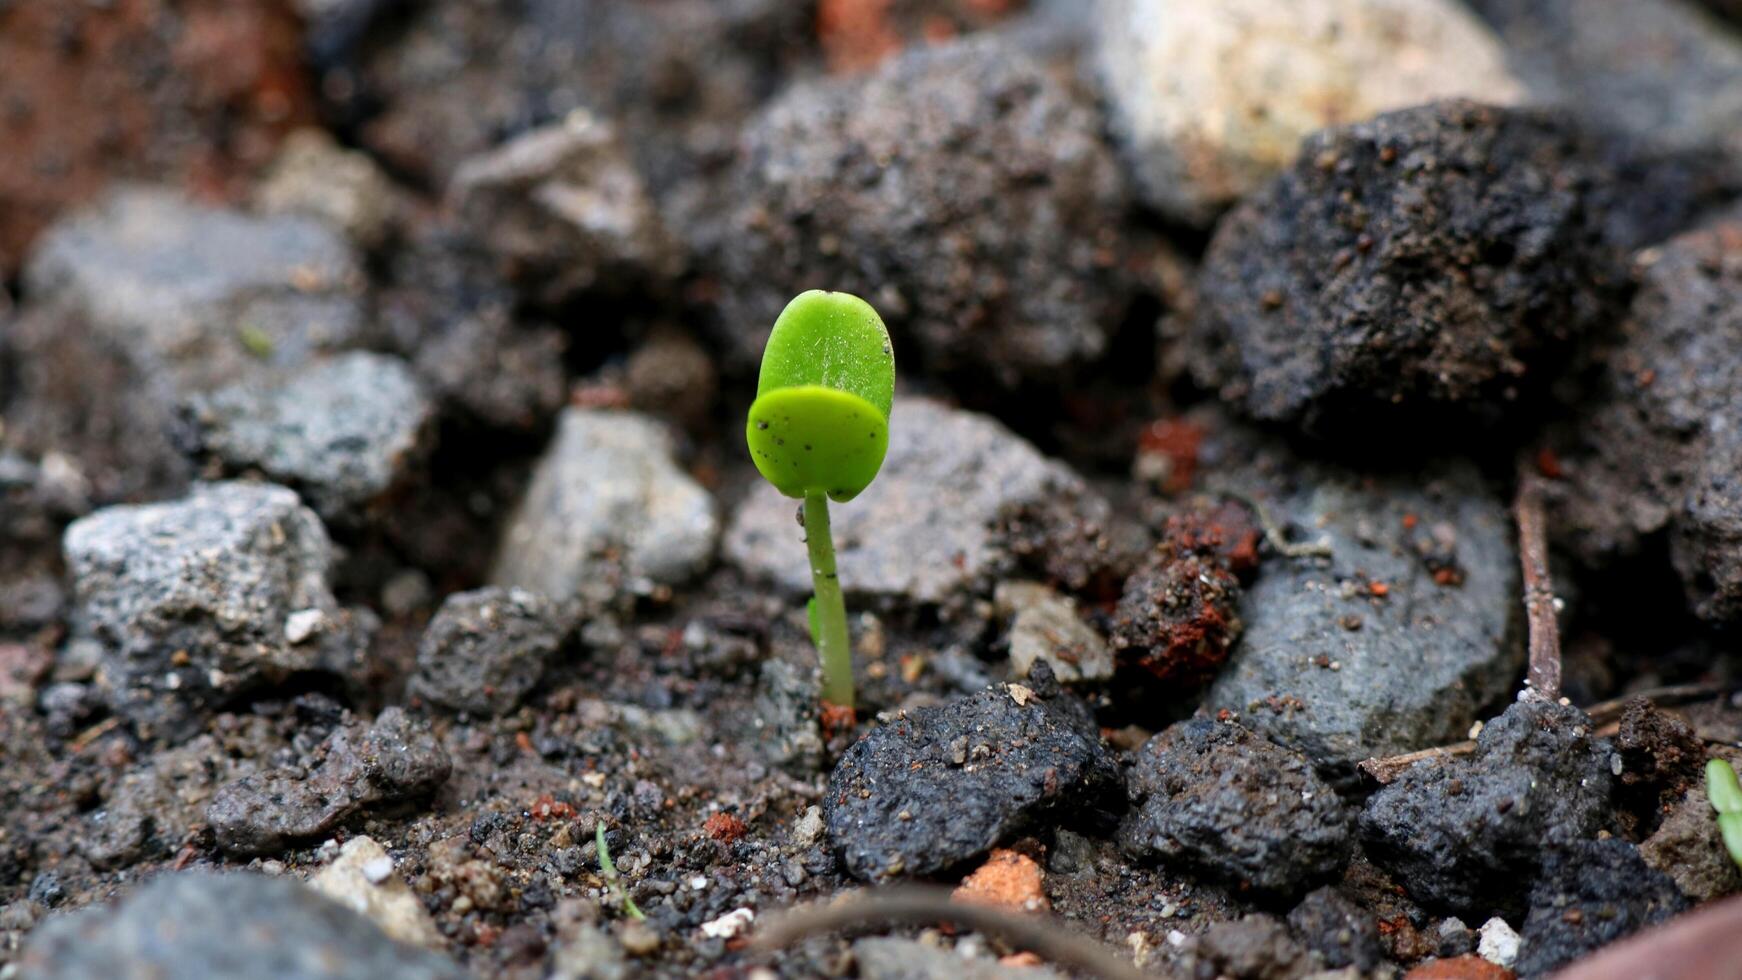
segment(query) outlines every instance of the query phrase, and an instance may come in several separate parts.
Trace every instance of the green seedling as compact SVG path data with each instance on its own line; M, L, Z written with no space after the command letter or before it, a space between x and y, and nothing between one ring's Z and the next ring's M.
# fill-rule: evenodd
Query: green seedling
M614 898L618 901L629 916L637 920L645 920L645 916L626 891L609 853L604 824L600 823L596 827L595 841L601 872L607 883Z
M762 359L756 399L748 415L746 433L751 456L760 473L783 494L803 500L802 519L811 565L814 595L806 612L822 664L824 700L850 709L855 699L843 593L837 576L828 501L849 502L874 481L886 453L895 374L891 342L881 318L869 304L851 294L813 290L794 297L775 322Z
M1708 759L1705 772L1707 794L1717 815L1717 821L1726 849L1734 862L1742 868L1742 784L1730 763L1722 759Z

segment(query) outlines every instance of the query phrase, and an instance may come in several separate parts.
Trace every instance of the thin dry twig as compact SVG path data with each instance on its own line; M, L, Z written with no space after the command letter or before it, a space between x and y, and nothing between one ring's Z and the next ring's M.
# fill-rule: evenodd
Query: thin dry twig
M1251 507L1259 522L1266 540L1270 547L1282 556L1294 558L1317 557L1333 557L1333 550L1328 536L1321 536L1317 541L1291 542L1262 501L1253 496L1252 498L1241 498Z
M1521 465L1514 507L1519 536L1519 550L1524 582L1529 635L1527 680L1530 690L1551 701L1560 698L1561 656L1556 609L1558 602L1554 594L1549 564L1541 491L1537 476Z
M1729 685L1713 683L1696 683L1655 688L1598 703L1585 710L1602 735L1613 734L1609 729L1618 721L1628 702L1642 697L1660 707L1729 695L1732 690ZM1468 754L1474 750L1477 744L1473 739L1389 757L1368 759L1358 763L1357 768L1382 785L1389 784L1417 761L1436 760ZM1707 742L1723 742L1704 733L1697 733Z
M1101 943L1062 927L1057 917L1009 911L995 906L952 901L949 890L910 885L873 890L826 904L817 903L789 910L757 930L754 944L765 952L780 949L813 934L865 929L894 924L927 925L948 921L980 932L999 936L1044 958L1110 980L1152 980L1151 977Z

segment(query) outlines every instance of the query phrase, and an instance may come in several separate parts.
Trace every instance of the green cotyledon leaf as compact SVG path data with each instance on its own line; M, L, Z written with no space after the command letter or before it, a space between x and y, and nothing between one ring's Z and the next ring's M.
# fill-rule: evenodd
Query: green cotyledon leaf
M811 290L793 299L775 322L763 356L757 396L747 419L747 440L756 468L782 493L795 497L818 491L841 503L857 496L877 475L887 450L889 414L894 390L894 358L887 331L878 314L865 301L846 293Z

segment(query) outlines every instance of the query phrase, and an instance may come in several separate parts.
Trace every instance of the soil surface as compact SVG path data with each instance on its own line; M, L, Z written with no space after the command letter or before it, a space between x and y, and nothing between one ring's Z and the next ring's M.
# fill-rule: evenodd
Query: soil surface
M1035 978L1113 974L1248 980L1546 976L1742 889L1702 782L1708 757L1742 763L1742 361L1742 28L1734 2L1607 0L1595 18L1565 0L1316 0L1293 14L1175 0L1037 0L115 0L9 0L0 10L0 583L0 977ZM759 480L741 437L766 332L791 295L818 286L862 294L888 322L900 378L880 477L832 518L853 647L857 710L824 703L805 610L811 583L797 505ZM1527 478L1544 504L1563 689L1526 689L1527 588L1512 502ZM1406 98L1374 88L1374 37L1409 37ZM782 914L864 900L849 929ZM1459 68L1472 44L1494 68L1476 85Z

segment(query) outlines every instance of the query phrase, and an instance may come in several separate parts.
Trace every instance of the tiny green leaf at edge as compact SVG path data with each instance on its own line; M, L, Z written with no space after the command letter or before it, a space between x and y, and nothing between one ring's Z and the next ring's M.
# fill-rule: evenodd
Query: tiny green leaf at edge
M628 894L621 881L610 855L606 837L604 823L596 824L595 844L602 875L606 880L613 894L622 902L625 912L637 921L645 921L645 916Z

